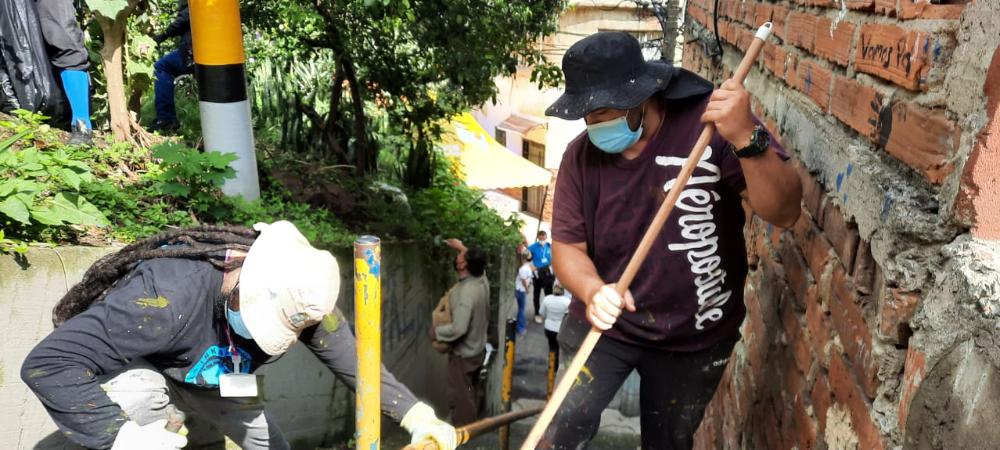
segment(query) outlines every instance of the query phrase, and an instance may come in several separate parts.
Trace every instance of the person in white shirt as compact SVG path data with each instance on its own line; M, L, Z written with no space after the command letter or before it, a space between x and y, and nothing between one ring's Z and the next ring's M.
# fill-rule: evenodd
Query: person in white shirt
M540 309L540 315L544 317L544 323L545 333L548 340L550 354L554 354L555 358L555 369L558 370L558 359L559 345L557 339L562 322L568 311L571 300L571 294L556 282L552 295L548 295L543 299Z
M515 295L518 307L516 329L518 334L523 335L526 329L525 308L526 298L531 285L533 276L532 262L532 256L530 252L524 251L521 255L522 262L515 280Z

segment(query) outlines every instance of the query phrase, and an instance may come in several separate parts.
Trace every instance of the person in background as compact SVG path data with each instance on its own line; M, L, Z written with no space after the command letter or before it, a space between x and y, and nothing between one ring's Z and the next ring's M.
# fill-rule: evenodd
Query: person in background
M69 145L90 145L92 141L92 125L90 117L90 85L88 52L84 45L84 35L76 19L77 11L72 0L37 0L36 5L43 38L48 46L50 62L57 69L65 93L69 103L71 112Z
M540 313L544 320L544 324L545 334L548 341L549 349L550 354L554 354L554 370L558 370L559 353L558 334L564 318L568 312L572 297L570 293L557 281L554 286L552 295L547 295L542 301Z
M174 96L174 83L176 78L183 75L192 74L194 70L188 0L180 0L178 6L178 12L173 22L160 34L153 37L154 41L159 44L173 37L180 37L176 48L162 56L154 65L155 82L154 87L156 117L151 128L157 131L165 132L176 131L180 125L176 115Z
M437 326L434 331L435 340L452 344L448 365L448 381L453 424L459 426L473 422L478 418L479 406L478 386L479 382L479 373L484 363L489 316L489 283L485 274L486 262L485 254L476 247L466 248L459 239L449 239L446 244L458 251L454 264L459 280L450 292L448 301L451 317L451 322Z
M553 284L555 277L551 267L552 257L551 245L547 240L547 231L541 230L537 233L536 242L529 246L528 249L532 256L532 262L534 269L534 278L533 301L536 323L542 323L542 318L539 313L540 309L541 292L544 291L545 295L550 295L553 291Z
M525 308L525 304L528 291L532 283L533 274L531 261L532 257L531 252L525 251L521 254L522 264L518 270L515 282L515 296L517 303L518 310L516 327L517 333L523 335L526 329Z

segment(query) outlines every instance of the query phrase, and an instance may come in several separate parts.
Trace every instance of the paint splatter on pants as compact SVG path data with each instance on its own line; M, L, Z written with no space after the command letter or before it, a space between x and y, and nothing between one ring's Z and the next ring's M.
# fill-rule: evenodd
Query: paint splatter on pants
M111 399L125 411L131 419L142 425L166 418L165 408L171 403L188 416L186 424L190 431L188 438L191 446L217 439L217 434L212 432L213 427L236 443L244 450L286 450L290 448L273 418L265 411L263 403L257 398L231 398L221 397L217 389L202 389L186 386L165 377L145 360L136 360L121 371L102 378L102 387Z
M636 369L640 376L641 441L643 450L675 450L692 448L694 435L723 374L734 345L740 339L737 335L702 351L692 352L677 352L657 350L637 346L605 337L601 338L546 432L538 448L575 450L585 448L598 430L602 413L631 372ZM558 339L564 355L574 355L583 338L568 331L565 323Z
M473 422L478 418L479 404L478 386L479 382L479 372L482 367L485 355L482 353L474 357L464 358L454 354L449 354L448 367L448 381L452 414L451 421L453 425L457 427Z

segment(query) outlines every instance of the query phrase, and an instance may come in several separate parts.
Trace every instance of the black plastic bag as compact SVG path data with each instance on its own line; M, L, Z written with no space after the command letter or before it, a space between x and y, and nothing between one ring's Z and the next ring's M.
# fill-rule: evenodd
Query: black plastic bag
M65 113L66 105L61 88L50 64L40 26L34 0L0 0L0 110L6 112L18 108L59 118Z

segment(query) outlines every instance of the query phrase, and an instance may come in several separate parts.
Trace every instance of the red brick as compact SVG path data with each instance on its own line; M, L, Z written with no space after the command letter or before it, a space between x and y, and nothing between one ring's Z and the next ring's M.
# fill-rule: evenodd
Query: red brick
M818 423L818 432L821 436L825 432L826 418L826 414L831 402L831 395L830 390L825 373L821 373L817 375L812 388L810 399L813 407L813 411Z
M771 10L771 18L773 34L784 41L786 37L785 26L789 11L785 6L774 5Z
M814 449L817 438L818 427L814 420L810 417L806 409L806 405L804 400L804 396L800 396L794 400L793 416L796 432L796 438L797 448L802 449ZM785 448L791 448L791 446Z
M798 72L799 58L795 53L789 52L786 61L786 70L785 81L789 86L796 87L799 82Z
M905 29L894 25L884 24L864 24L861 29L859 38L857 42L854 63L856 70L874 75L893 82L910 90L927 90L926 78L931 66L931 61L928 53L932 47L941 48L938 39L929 33Z
M839 21L835 29L831 29L833 21L826 17L819 17L817 21L816 34L814 44L814 53L829 60L844 66L848 64L852 46L852 40L856 27L853 23L846 21Z
M766 42L762 51L763 55L763 66L776 75L779 79L784 78L785 68L786 51L781 47L770 42Z
M855 255L859 241L859 237L856 224L852 221L846 221L839 208L831 202L824 210L823 215L823 230L825 234L829 239L841 262L847 273L853 273Z
M703 26L710 27L708 19L708 13L704 10L694 6L692 6L687 9L689 15L696 21L703 25Z
M766 3L757 3L755 6L755 14L754 12L755 19L753 25L755 28L760 26L767 22L771 21L772 12L774 7L770 4ZM773 30L773 22L772 24L772 32Z
M855 258L855 265L853 275L855 287L858 292L864 295L868 295L874 293L874 286L876 275L877 265L872 256L871 252L870 243L860 238Z
M737 42L736 44L739 49L743 50L748 49L750 45L754 38L754 32L747 28L740 26L738 30Z
M899 427L901 432L904 432L907 424L908 414L911 403L919 387L926 375L926 357L921 351L909 346L904 365L904 370L902 384L902 393L900 397L899 408Z
M850 361L862 388L869 399L874 398L877 385L877 369L873 361L871 353L872 347L872 335L864 319L855 290L841 268L834 266L830 308L832 322L838 334L845 353Z
M803 164L797 159L793 159L793 166L798 174L800 179L803 190L802 197L804 207L812 217L821 217L820 212L821 201L825 194L822 187ZM798 220L803 220L802 215Z
M809 270L798 248L795 244L793 239L789 236L782 240L779 250L779 254L788 283L797 297L804 298L810 285L810 282L806 274Z
M874 10L876 14L892 15L895 14L896 0L874 0Z
M841 355L837 354L831 356L829 375L828 379L836 402L846 407L850 414L852 423L858 435L859 441L859 448L869 450L885 450L885 443L876 426L871 416L869 405L848 369Z
M794 11L789 14L787 21L787 41L791 44L809 51L813 50L817 19L815 15Z
M956 123L948 118L942 110L931 110L903 100L892 105L892 116L891 123L882 123L881 135L888 137L883 147L892 155L918 171L933 184L940 185L953 170L955 165L950 160L960 142L960 130Z
M806 309L806 320L809 342L816 357L821 366L827 367L827 345L831 339L831 328L829 314L824 305L820 303L815 287L812 288L807 296Z
M966 4L932 4L926 1L900 0L898 10L898 17L902 19L946 19L948 20L959 19Z
M756 21L755 17L756 13L756 3L748 1L741 4L741 19L743 23L751 27L756 27Z
M873 142L878 142L878 134L879 116L884 106L884 100L881 94L869 87L848 78L840 76L836 76L833 82L833 93L831 99L830 108L833 115L856 131Z
M879 306L878 321L879 336L893 344L903 344L904 337L901 328L909 323L920 304L922 298L919 293L905 291L896 288L883 295Z
M803 256L806 261L814 280L820 280L824 271L826 266L832 258L831 252L832 248L826 238L815 225L812 220L802 220L796 221L796 223L792 230Z
M874 0L846 0L845 2L846 6L850 9L861 10L871 10L874 4Z
M818 105L822 111L826 111L830 101L831 72L827 69L819 65L814 60L804 60L798 63L797 89L804 93Z

